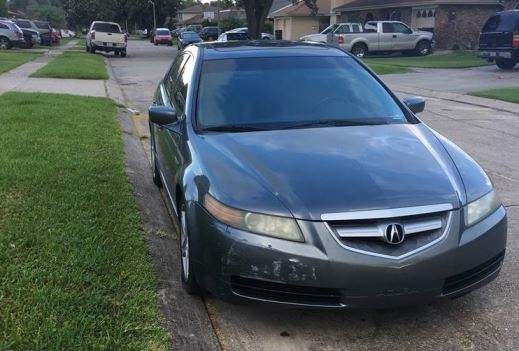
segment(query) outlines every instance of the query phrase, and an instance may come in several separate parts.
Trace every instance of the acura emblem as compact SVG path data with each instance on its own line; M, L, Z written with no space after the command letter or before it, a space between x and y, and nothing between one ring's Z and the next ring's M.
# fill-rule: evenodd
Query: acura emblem
M391 224L386 227L384 234L384 239L387 243L395 245L400 244L404 241L405 235L404 230L402 225L398 224L394 223L396 224Z

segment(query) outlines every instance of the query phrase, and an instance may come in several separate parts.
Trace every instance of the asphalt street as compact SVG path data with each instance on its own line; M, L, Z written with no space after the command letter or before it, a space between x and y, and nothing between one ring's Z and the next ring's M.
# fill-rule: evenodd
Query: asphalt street
M425 112L419 116L427 124L459 145L480 163L491 177L508 211L509 217L509 231L507 255L500 277L490 285L461 298L413 308L379 311L342 311L332 312L265 309L253 306L239 306L228 304L206 295L202 301L211 323L196 324L213 328L220 347L226 350L464 350L519 350L519 272L515 268L519 262L519 241L516 236L519 230L519 107L515 113L434 98L428 98ZM156 47L145 41L130 41L127 58L109 57L112 73L121 86L127 106L142 113L134 115L135 126L144 145L147 145L147 118L145 112L152 99L155 88L167 70L177 52L173 47ZM400 84L436 90L451 89L461 92L484 89L493 76L502 74L491 67L466 70L441 70L383 77L388 84ZM163 311L167 317L187 314L182 308L197 308L199 300L192 304L164 303L187 298L178 298L173 294L181 294L179 281L172 280L168 298L161 297ZM167 324L174 339L186 334L204 338L203 334L189 333L181 329L193 327L188 320ZM155 257L156 266L178 263ZM510 80L519 80L519 68L509 73ZM190 349L204 349L202 341ZM183 343L185 349L195 344ZM430 76L434 76L436 83L431 84ZM454 76L468 79L451 80ZM201 318L198 312L192 315ZM168 279L160 274L161 279Z

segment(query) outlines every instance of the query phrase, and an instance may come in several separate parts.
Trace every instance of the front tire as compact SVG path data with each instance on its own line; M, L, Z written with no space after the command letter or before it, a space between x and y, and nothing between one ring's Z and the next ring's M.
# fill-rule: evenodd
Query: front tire
M430 54L431 52L431 44L429 41L425 40L421 40L421 41L417 43L415 50L416 54L420 56L426 56Z
M516 60L510 59L498 59L497 61L496 59L496 64L500 69L505 70L510 70L512 69L516 66L517 62Z
M180 234L180 238L179 242L180 246L180 257L181 275L182 285L184 289L188 294L193 295L200 294L202 290L197 281L191 260L191 254L190 237L187 225L187 216L185 203L182 201L179 212Z
M96 51L95 47L90 47L90 53L95 54L96 52Z
M356 44L353 46L351 51L353 55L354 55L358 58L363 58L367 55L368 51L368 49L366 45L362 43L358 43L360 44Z
M124 50L120 52L120 56L124 58L125 56L126 58L127 54L126 50Z

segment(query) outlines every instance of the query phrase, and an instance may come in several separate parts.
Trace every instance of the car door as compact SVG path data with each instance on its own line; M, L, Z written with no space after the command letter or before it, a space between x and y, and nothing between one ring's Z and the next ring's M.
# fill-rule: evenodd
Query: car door
M160 171L166 187L169 191L172 186L172 181L175 179L171 175L169 170L175 162L175 158L178 158L177 151L171 149L169 141L171 132L169 128L170 125L165 126L153 125L154 133L153 133L155 149ZM170 106L176 110L176 108L171 102L171 97L175 94L176 84L188 55L187 53L180 53L177 57L165 77L162 84L161 84L154 100L154 104L157 105ZM177 111L177 117L181 117L178 110Z
M402 23L392 23L393 31L393 37L394 43L393 50L411 50L415 48L415 41L417 36L413 32L409 27Z
M163 178L167 185L168 191L173 197L176 189L176 184L180 183L180 176L186 162L183 155L184 142L185 112L185 106L187 99L187 93L194 67L194 61L190 53L187 52L182 55L178 70L172 75L166 92L169 105L175 109L177 113L177 122L166 126L159 132L160 146L162 154L159 160Z
M379 32L379 51L389 51L394 50L395 41L394 40L396 36L396 35L393 30L393 23L389 22L384 22L380 31Z

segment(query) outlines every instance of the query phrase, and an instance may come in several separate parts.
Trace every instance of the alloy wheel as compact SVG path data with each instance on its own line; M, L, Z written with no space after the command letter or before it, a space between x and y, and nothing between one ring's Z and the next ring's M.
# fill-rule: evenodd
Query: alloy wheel
M189 238L187 234L186 217L186 213L184 209L183 208L181 212L180 239L182 268L183 272L182 271L184 281L188 281L189 277L189 267L190 263L189 252Z
M0 49L8 49L9 47L9 42L8 40L4 38L0 38Z

